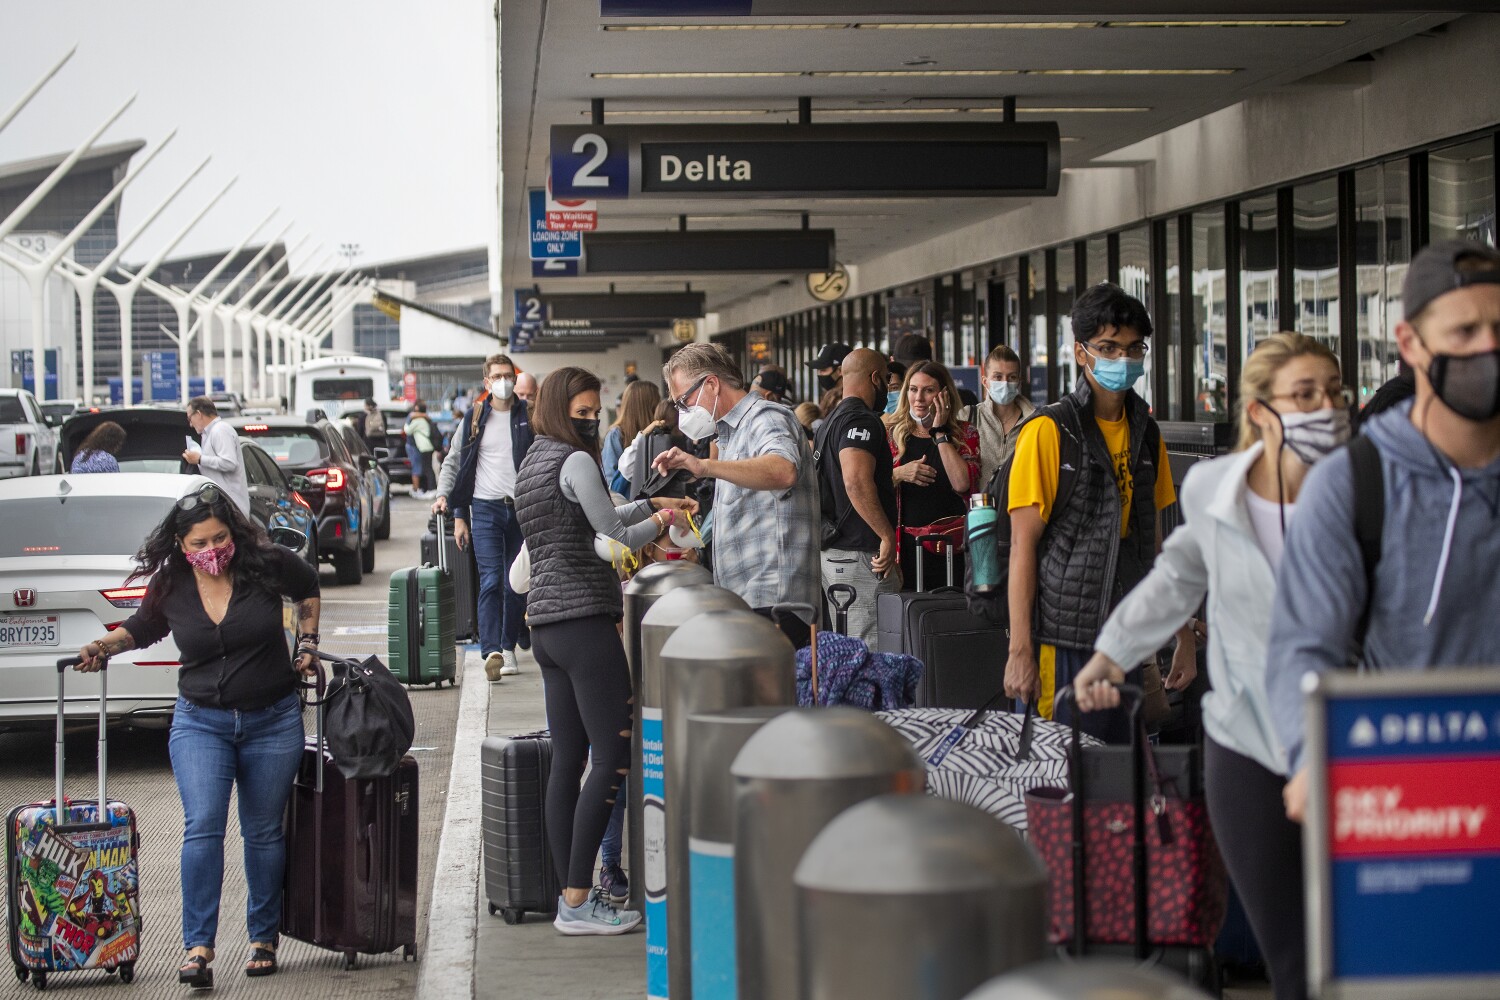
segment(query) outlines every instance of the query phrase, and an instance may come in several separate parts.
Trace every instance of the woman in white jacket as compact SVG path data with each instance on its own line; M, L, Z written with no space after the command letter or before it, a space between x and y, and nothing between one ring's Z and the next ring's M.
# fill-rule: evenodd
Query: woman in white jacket
M1206 599L1211 629L1207 655L1212 690L1203 697L1206 789L1210 817L1231 878L1267 961L1277 1000L1301 1000L1306 994L1300 826L1287 820L1281 801L1287 760L1273 729L1265 679L1266 645L1284 534L1308 467L1349 438L1349 401L1334 353L1308 336L1281 332L1261 342L1245 361L1240 388L1240 435L1236 453L1194 465L1183 483L1180 500L1185 524L1168 537L1151 572L1114 610L1096 642L1094 656L1075 680L1075 695L1083 711L1115 707L1126 668L1142 661L1171 637Z

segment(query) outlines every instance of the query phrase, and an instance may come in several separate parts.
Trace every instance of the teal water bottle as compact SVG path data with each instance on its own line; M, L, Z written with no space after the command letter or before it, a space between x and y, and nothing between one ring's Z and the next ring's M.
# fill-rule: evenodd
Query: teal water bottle
M981 493L972 495L966 521L967 555L971 572L972 590L977 593L988 593L997 589L1000 581L999 557L996 533L999 515L989 495Z

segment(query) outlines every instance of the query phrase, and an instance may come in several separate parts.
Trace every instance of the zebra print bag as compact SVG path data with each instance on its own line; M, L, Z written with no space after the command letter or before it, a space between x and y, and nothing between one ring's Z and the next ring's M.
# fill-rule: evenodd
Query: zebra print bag
M1021 832L1027 829L1025 793L1036 787L1068 783L1071 730L1066 726L1033 716L1029 708L1025 716L1008 712L990 713L987 706L976 713L966 709L917 708L875 713L905 737L928 764L927 787L928 793L977 806ZM1098 741L1084 734L1085 745L1100 745Z

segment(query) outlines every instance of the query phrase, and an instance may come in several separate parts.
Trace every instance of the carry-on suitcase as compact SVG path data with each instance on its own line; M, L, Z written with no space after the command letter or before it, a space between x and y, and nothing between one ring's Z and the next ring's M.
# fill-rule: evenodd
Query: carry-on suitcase
M388 666L394 675L407 685L455 683L457 669L455 591L454 579L448 570L446 546L437 546L437 564L398 569L390 578L388 626Z
M921 660L925 667L916 703L920 707L978 709L985 705L1002 683L1008 646L1008 629L969 613L966 595L953 587L953 547L946 547L949 586L934 591L881 594L877 596L877 648L883 652L907 653ZM916 545L918 587L921 583L924 545Z
M1068 786L1032 788L1026 796L1029 839L1049 872L1049 940L1077 956L1092 954L1131 957L1172 968L1216 996L1220 991L1220 978L1213 948L1224 921L1228 889L1227 875L1209 822L1203 793L1200 755L1197 747L1153 747L1146 737L1140 714L1141 689L1127 686L1121 692L1129 701L1131 744L1083 748L1077 710L1073 712ZM1071 686L1058 692L1059 702L1072 697Z
M404 960L417 958L417 895L419 830L418 765L410 755L403 756L392 775L372 780L349 780L344 777L323 744L324 680L319 674L315 734L306 741L285 818L286 858L281 929L286 936L344 954L344 969L355 967L358 954L382 954L402 948Z
M446 550L444 556L454 582L455 634L458 643L479 642L478 605L479 578L475 551L472 544L463 549L458 548L451 519L436 515L429 522L428 531L420 538L420 562L425 565L439 565L439 538Z
M98 730L98 792L95 801L64 798L64 692L66 671L79 661L71 657L57 661L58 689L55 746L55 787L53 800L19 805L8 814L7 827L9 947L17 978L44 990L51 972L94 970L117 972L122 982L131 983L140 954L141 932L138 855L139 839L135 815L125 803L107 799L107 670L102 670ZM107 803L103 817L98 804Z
M483 849L486 896L490 915L500 914L508 925L521 922L527 912L554 915L561 890L547 837L544 802L551 761L551 737L546 731L524 735L488 738L481 744Z

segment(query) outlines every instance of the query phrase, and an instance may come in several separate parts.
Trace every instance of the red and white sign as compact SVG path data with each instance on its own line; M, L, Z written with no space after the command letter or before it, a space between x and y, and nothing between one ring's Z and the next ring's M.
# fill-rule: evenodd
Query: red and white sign
M1500 851L1500 789L1494 761L1486 759L1439 760L1338 763L1329 766L1331 831L1330 855L1336 859L1376 856L1397 856Z
M546 186L546 228L551 231L590 232L597 230L597 202L593 200L575 199L554 199L551 190L550 171Z
M417 398L417 375L413 372L405 372L403 380L403 397L409 402L414 402Z

